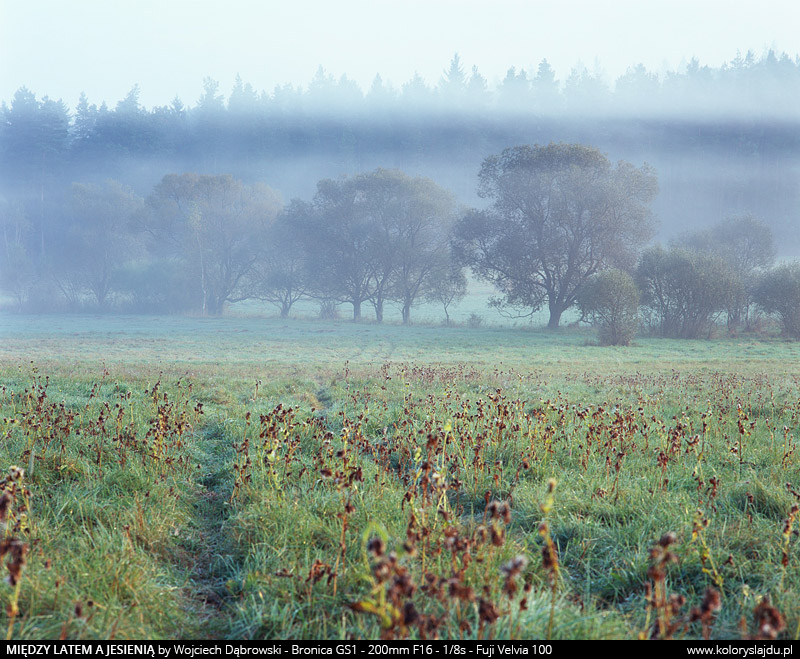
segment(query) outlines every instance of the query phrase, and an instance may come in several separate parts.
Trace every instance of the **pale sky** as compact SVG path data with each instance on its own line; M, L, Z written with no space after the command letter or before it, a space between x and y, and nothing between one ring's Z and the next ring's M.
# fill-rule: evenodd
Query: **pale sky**
M593 70L598 62L610 82L639 61L655 72L678 69L692 57L715 67L750 49L759 56L769 48L795 55L800 53L800 0L218 0L0 0L0 101L8 101L23 84L40 96L63 99L73 109L81 90L98 106L104 99L112 108L136 82L141 86L140 102L147 107L169 103L175 95L192 106L200 95L205 75L220 81L220 91L227 97L237 72L258 91L289 83L306 87L320 64L338 79L344 73L367 90L376 73L399 88L417 73L434 85L456 51L469 71L474 63L492 85L501 80L510 66L535 71L539 61L546 57L562 81L578 63Z

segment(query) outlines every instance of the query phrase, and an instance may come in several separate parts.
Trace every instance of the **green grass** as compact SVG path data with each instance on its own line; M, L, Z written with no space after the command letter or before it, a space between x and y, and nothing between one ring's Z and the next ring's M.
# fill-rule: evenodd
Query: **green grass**
M707 631L713 638L738 638L743 617L753 634L753 610L764 596L781 611L786 623L782 638L796 638L800 625L800 552L792 510L800 483L795 437L800 416L800 344L753 337L688 342L641 337L631 348L598 347L590 330L568 329L553 333L527 328L376 325L246 316L224 318L0 315L0 468L24 467L23 483L5 480L12 506L5 533L29 547L18 592L7 583L0 586L3 611L16 601L19 613L4 622L13 638L320 638L400 636L567 638L634 638L650 634L663 611L646 603L653 547L666 531L677 535L662 588L685 598L675 636L700 637L704 629L688 617L710 586L721 592L721 607ZM553 539L559 570L541 560L546 537ZM506 501L511 515L492 518L486 500ZM519 555L526 561L510 580L501 569ZM547 480L558 481L549 505Z
M346 361L355 366L395 362L462 364L483 368L535 370L558 373L609 372L617 373L646 372L668 373L672 369L702 372L769 372L788 373L800 358L800 343L747 337L691 341L641 337L631 348L595 346L592 331L568 329L555 333L526 328L480 328L357 324L347 321L312 321L263 317L207 318L172 316L46 316L0 315L0 334L4 360L70 363L77 369L94 374L103 363L125 368L135 373L140 365L151 371L160 364L175 372L222 367L226 375L253 375L266 368L291 369L297 372L327 368L342 369Z

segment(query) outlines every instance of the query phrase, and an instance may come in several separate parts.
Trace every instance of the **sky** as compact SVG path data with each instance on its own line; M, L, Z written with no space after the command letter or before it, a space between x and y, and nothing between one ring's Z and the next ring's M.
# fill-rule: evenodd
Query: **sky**
M237 73L257 90L270 92L278 85L306 86L320 66L337 78L346 73L366 91L377 73L398 89L418 72L429 84L436 84L456 51L468 71L474 64L494 86L511 66L533 71L545 57L562 81L576 65L603 72L609 83L637 62L658 73L680 69L692 57L714 68L751 49L758 57L770 48L796 56L800 51L800 0L207 0L0 0L0 101L10 101L18 87L26 86L40 97L61 98L73 109L82 91L96 104L105 100L111 108L137 83L140 87L140 102L146 107L168 104L176 95L190 106L200 97L205 76L218 80L222 94L228 95Z

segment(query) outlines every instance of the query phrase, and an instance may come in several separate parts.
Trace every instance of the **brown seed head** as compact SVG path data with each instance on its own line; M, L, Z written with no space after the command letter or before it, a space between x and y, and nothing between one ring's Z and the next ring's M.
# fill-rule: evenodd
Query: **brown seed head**
M500 616L500 612L495 605L488 600L483 598L479 599L479 618L482 623L493 624Z
M662 535L658 542L660 546L665 548L677 542L677 535L673 532L669 532Z
M554 569L557 564L557 557L551 549L550 544L545 544L542 548L541 552L542 556L542 564L545 569L549 571Z
M375 556L379 557L384 555L386 547L382 539L375 537L370 539L367 545L367 550Z
M761 601L754 609L754 617L756 624L757 632L756 639L763 640L774 640L786 627L785 621L781 612L770 603L769 598L765 596Z
M528 561L526 557L521 555L519 555L500 567L500 571L508 577L514 577L521 573L527 565Z
M499 547L503 545L505 541L505 534L504 530L493 525L490 527L491 543L494 547Z

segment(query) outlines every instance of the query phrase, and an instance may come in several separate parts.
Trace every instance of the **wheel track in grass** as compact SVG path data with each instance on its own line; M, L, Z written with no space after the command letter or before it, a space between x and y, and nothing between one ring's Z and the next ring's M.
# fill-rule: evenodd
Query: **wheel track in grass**
M212 423L200 430L197 437L202 473L196 481L197 495L194 505L194 518L196 545L195 557L190 576L191 599L188 607L197 610L199 636L206 638L226 638L231 625L228 601L231 596L225 584L234 571L226 530L232 481L229 467L233 451L223 423Z

